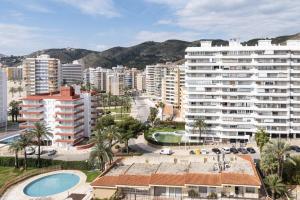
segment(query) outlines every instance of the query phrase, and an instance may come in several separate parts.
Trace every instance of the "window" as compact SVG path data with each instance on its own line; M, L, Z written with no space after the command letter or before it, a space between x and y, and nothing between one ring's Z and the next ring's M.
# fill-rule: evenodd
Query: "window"
M255 193L255 188L251 187L246 187L246 193Z
M166 194L166 187L154 187L154 196L165 196Z
M176 188L170 187L169 190L169 196L174 197L180 197L182 194L182 189L180 188Z
M199 187L199 193L202 194L207 194L207 187Z

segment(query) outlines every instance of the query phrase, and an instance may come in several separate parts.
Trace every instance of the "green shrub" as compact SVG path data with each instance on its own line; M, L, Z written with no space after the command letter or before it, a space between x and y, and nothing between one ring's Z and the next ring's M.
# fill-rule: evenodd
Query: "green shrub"
M41 167L47 167L56 165L60 165L62 168L63 169L69 169L84 170L88 170L92 169L92 167L89 162L83 161L67 161L59 160L45 159L41 159ZM14 157L0 157L0 166L11 167L15 166L14 165ZM36 168L37 166L37 159L35 158L28 158L27 161L27 166L32 168ZM23 158L19 158L19 163L22 167L24 160Z

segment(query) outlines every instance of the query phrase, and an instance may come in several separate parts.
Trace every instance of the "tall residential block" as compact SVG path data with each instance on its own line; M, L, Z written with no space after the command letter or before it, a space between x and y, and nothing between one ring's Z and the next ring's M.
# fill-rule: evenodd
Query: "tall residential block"
M7 79L5 70L4 70L0 68L0 127L6 126L7 120L7 86Z
M47 93L59 91L60 85L61 84L60 79L60 60L58 59L52 58L51 59L49 55L41 55L36 58L26 58L23 62L23 78L25 82L25 87L26 93L27 95L31 95Z
M138 73L136 76L136 89L141 92L144 92L146 89L146 77L144 73Z
M61 65L61 81L63 85L67 85L78 84L83 83L83 74L84 66L77 61L72 62L74 63L69 64L65 64Z
M182 87L184 87L185 83L185 76L184 65L176 65L172 66L170 65L162 69L163 71L163 75L161 87L161 93L162 101L163 103L172 105L176 108L180 108L181 106L181 99Z
M260 40L256 46L244 46L235 41L230 41L229 46L212 46L210 41L201 41L201 47L188 47L186 50L186 67L185 71L186 75L186 88L185 111L186 129L187 137L192 141L199 141L199 137L193 126L194 121L199 118L204 119L208 126L206 132L202 136L209 140L221 141L236 140L248 140L260 128L266 129L272 138L300 138L300 40L288 40L285 45L273 45L270 40Z

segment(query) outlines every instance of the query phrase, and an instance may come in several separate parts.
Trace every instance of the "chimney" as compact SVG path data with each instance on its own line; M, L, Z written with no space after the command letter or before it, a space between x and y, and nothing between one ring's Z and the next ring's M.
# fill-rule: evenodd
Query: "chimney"
M74 96L75 94L74 88L70 86L63 86L65 87L61 87L61 96Z

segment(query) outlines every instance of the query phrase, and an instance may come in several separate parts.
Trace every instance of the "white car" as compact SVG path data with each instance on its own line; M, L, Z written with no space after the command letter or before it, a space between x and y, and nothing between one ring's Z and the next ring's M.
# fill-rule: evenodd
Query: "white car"
M205 149L201 149L201 154L209 154L209 151Z
M26 154L29 155L33 155L35 153L35 149L32 147L26 147L25 150Z
M230 148L226 147L224 147L221 149L223 153L228 154L230 154L231 153Z
M162 149L160 152L160 154L165 155L170 155L174 152L170 149Z

